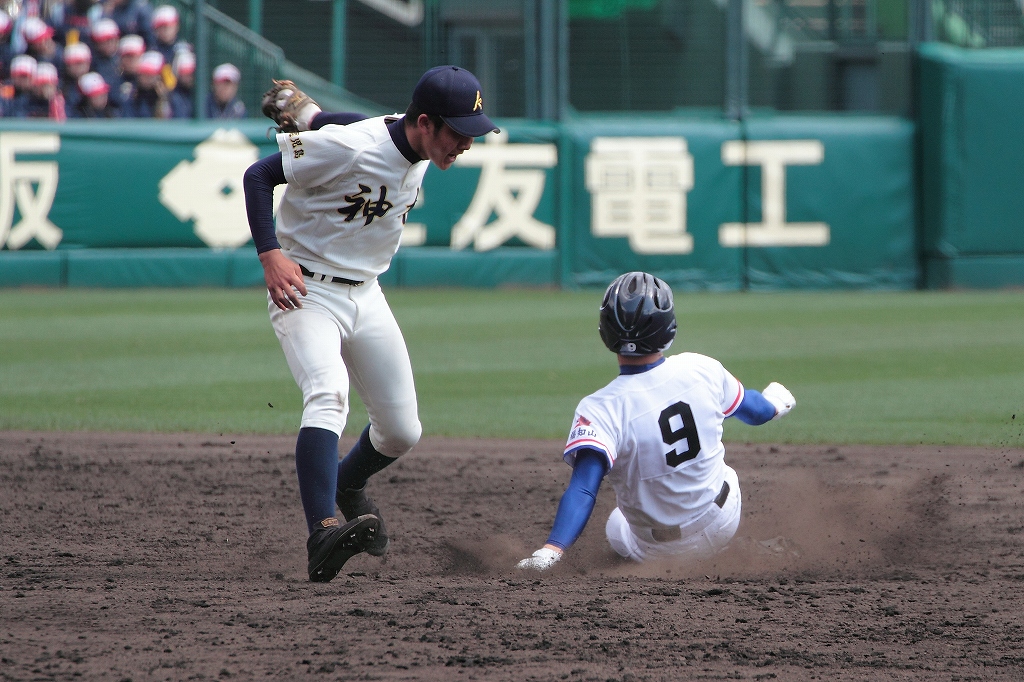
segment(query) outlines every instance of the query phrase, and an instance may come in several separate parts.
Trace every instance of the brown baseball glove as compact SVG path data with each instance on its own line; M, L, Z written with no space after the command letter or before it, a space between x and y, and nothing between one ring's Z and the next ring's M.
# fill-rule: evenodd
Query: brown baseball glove
M273 86L263 95L261 105L262 113L276 123L278 132L300 132L297 116L307 104L317 104L313 99L300 90L291 80L273 80Z

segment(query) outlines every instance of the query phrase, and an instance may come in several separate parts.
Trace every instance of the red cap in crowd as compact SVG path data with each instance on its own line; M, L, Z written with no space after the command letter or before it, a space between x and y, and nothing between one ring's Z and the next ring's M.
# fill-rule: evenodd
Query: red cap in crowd
M41 42L54 35L54 30L41 19L37 17L27 17L22 27L22 32L25 39L29 44L36 44Z
M22 54L14 57L11 62L10 71L12 76L34 76L37 66L37 62L35 58L29 55Z
M65 47L63 59L66 64L85 63L90 63L91 59L91 49L84 43L75 43Z
M53 64L46 62L42 62L37 65L33 81L35 85L52 84L56 84L60 81L57 69Z
M110 87L99 73L94 72L90 72L81 76L78 81L79 88L85 96L92 96L110 92Z
M167 25L177 25L179 21L178 12L173 6L167 5L163 5L156 8L152 16L152 27L155 29Z
M216 67L213 73L212 79L214 82L225 81L236 83L240 81L241 74L238 68L232 64L228 63L224 63Z
M93 42L104 42L110 40L117 40L120 36L120 31L118 25L114 20L108 18L104 18L95 22L91 28L91 35Z
M164 65L164 59L162 53L155 51L146 51L140 58L137 66L137 70L140 75L159 75Z
M121 37L119 45L119 51L122 56L141 56L145 50L145 43L141 36L132 34Z
M196 57L190 50L184 49L178 51L175 55L172 65L173 70L176 75L189 74L194 74L196 67Z

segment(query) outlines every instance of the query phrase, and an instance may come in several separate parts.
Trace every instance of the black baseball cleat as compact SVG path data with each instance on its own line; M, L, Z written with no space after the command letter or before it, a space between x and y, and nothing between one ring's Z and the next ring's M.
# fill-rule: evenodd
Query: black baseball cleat
M342 525L333 517L322 521L309 537L307 543L309 581L314 582L329 582L335 577L350 558L365 551L376 538L380 527L380 520L375 515L365 514L358 517Z
M362 488L339 490L336 495L336 503L347 521L367 514L376 516L379 521L379 526L375 538L366 548L367 553L374 556L383 556L389 549L389 537L379 510L373 501L365 493L365 484Z

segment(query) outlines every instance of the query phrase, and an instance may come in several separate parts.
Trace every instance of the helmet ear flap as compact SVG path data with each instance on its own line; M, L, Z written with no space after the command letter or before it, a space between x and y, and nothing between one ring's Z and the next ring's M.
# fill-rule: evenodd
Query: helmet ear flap
M677 327L671 290L665 282L647 273L639 272L629 272L615 279L606 290L600 312L599 333L607 348L620 355L643 356L666 350L674 339Z

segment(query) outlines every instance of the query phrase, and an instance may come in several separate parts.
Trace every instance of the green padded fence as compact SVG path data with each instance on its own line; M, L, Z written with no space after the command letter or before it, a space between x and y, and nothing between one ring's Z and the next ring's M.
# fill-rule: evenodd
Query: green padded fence
M682 289L911 288L918 278L914 239L912 126L904 120L882 117L765 117L742 123L662 115L646 117L585 116L559 125L503 120L503 133L479 140L449 171L428 170L418 205L409 214L401 249L382 281L399 286L601 286L623 270L651 270ZM259 121L178 123L143 121L53 123L4 120L0 134L0 284L68 286L251 286L263 282L246 223L242 175L252 162L277 150Z
M1024 286L1024 189L1024 128L1020 119L1024 106L1024 49L968 50L932 43L921 48L919 93L920 163L921 245L927 286L934 287Z

